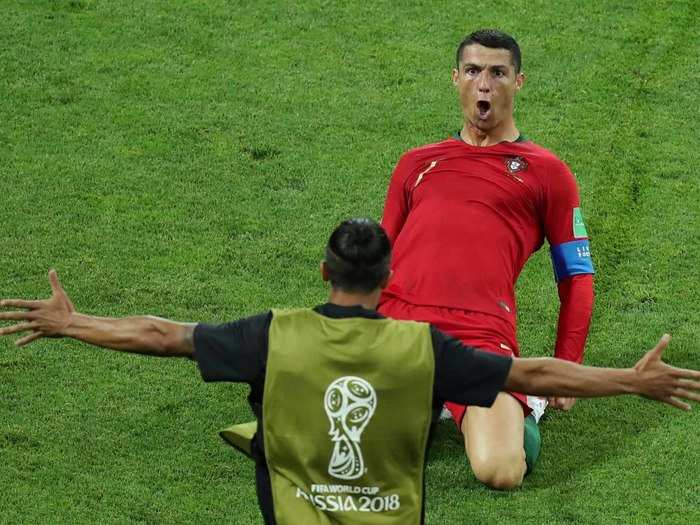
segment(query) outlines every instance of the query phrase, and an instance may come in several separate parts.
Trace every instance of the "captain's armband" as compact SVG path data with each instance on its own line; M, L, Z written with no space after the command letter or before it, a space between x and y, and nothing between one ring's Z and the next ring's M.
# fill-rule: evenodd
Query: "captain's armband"
M589 239L582 239L551 246L550 251L553 264L556 281L559 282L571 276L582 274L593 274L595 273L591 257Z

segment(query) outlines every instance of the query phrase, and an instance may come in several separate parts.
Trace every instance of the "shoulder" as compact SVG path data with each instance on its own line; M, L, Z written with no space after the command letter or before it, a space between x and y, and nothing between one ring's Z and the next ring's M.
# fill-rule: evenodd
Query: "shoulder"
M449 151L462 146L461 142L451 137L438 142L427 144L410 149L403 153L401 157L401 161L405 160L419 162L424 161L425 159L442 155Z
M280 319L287 318L302 316L306 316L312 313L312 309L307 308L280 309L274 308L270 310L269 315L276 320Z
M448 157L454 153L456 149L463 147L463 143L452 138L449 138L442 141L421 146L407 150L400 158L394 170L394 179L409 183L415 179L422 170L429 166L431 162Z
M271 310L270 320L268 324L268 330L272 333L278 334L280 331L285 332L290 330L295 331L306 328L326 318L322 315L309 308L277 309L276 308Z
M522 142L511 144L512 154L520 156L526 160L528 165L529 170L540 182L546 186L554 185L557 186L561 184L568 185L575 182L575 178L569 166L560 157L550 150L530 140L527 140Z
M549 172L553 173L562 172L570 173L570 169L567 163L551 150L543 146L531 141L526 141L522 143L528 154L536 158L541 165L547 168Z
M250 335L258 333L266 333L268 330L273 317L272 310L222 324L214 325L199 323L195 326L194 334L195 342L210 338L217 338L222 339L231 338L235 338L246 334Z
M378 321L377 326L383 326L382 330L391 335L392 340L398 341L403 339L407 347L421 340L425 343L427 343L427 347L433 346L432 327L429 323L420 321L408 320L400 320L387 317L373 320L376 322Z
M395 319L388 317L384 317L383 320L397 328L408 330L419 331L428 331L432 333L433 326L427 322L421 321L411 320Z
M541 164L553 167L567 167L566 163L556 154L549 149L541 145L528 140L516 144L520 149L521 147L522 152L530 157L536 158Z

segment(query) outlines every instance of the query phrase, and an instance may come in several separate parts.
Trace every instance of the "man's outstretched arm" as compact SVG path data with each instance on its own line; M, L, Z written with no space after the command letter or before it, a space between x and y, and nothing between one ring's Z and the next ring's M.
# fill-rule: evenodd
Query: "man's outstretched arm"
M48 274L53 293L49 299L39 300L6 299L0 300L0 308L19 308L23 310L0 312L0 321L18 321L16 325L0 328L0 336L28 332L15 342L17 346L23 346L43 337L70 337L94 345L121 351L167 357L192 357L194 349L193 338L195 323L181 323L150 316L144 316L121 318L106 318L87 315L78 313L62 286L55 271L51 270Z
M623 369L590 367L555 358L514 359L511 369L505 384L505 389L544 396L599 397L626 394L635 394L666 403L675 407L688 410L691 406L680 399L700 401L700 371L675 368L663 362L661 357L670 340L670 335L664 335L656 346L642 357L633 368Z

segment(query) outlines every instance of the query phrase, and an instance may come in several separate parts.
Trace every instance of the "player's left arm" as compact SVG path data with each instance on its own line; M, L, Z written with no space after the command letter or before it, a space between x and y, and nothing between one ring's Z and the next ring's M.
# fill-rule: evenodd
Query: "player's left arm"
M15 342L16 346L24 346L42 337L70 337L93 345L116 350L165 357L192 357L194 352L193 336L195 324L177 322L152 316L138 316L122 318L110 318L87 315L77 312L71 300L64 290L55 271L51 269L49 276L52 292L52 297L42 300L6 299L0 300L0 307L20 310L0 312L0 321L19 321L14 325L0 328L0 336L22 333L26 334Z
M559 163L551 175L545 192L544 213L544 222L545 234L549 242L560 302L560 307L555 348L555 357L577 363L582 363L593 310L594 297L593 278L594 270L591 258L590 245L581 209L579 193L575 178L564 163ZM553 397L549 399L551 407L569 410L575 402L574 398Z

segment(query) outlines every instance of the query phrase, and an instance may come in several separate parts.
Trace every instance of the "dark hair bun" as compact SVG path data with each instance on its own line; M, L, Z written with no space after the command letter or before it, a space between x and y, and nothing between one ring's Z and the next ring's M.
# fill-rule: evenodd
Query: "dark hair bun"
M389 241L380 225L370 219L362 218L345 220L336 230L331 238L331 247L338 257L346 261L358 265L373 265L385 258L389 251Z
M349 290L358 290L369 291L375 289L388 274L389 270L391 247L386 233L378 223L370 219L362 218L347 219L335 229L329 240L326 251L326 264L331 282L335 286Z

